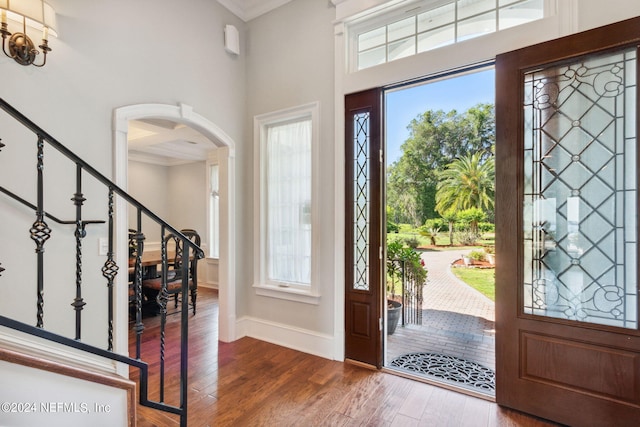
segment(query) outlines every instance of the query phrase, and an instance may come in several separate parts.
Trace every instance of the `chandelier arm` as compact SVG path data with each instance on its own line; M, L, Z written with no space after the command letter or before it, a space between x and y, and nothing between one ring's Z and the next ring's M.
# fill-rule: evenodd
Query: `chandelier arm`
M6 38L3 33L3 35L2 40L3 38L2 45L2 49L5 55L11 59L14 59L15 61L16 55L17 54L11 54L6 50L5 45Z
M33 62L30 64L32 65L39 68L44 66L46 63L47 54L45 50L43 53L43 60L42 64L38 65Z

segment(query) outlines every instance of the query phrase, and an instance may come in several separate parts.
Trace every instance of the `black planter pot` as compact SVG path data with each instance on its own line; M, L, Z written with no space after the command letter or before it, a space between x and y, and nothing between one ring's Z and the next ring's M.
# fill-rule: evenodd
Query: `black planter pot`
M395 331L400 317L402 305L400 302L395 301L391 300L387 300L387 319L388 323L387 328L387 334L392 335Z

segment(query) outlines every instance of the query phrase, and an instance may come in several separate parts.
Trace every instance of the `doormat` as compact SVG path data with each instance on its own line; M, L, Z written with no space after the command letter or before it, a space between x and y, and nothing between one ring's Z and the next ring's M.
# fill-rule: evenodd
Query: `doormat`
M479 364L456 357L447 355L420 352L402 355L392 360L390 366L414 373L418 373L469 388L478 389L493 394L495 391L495 375L494 371Z

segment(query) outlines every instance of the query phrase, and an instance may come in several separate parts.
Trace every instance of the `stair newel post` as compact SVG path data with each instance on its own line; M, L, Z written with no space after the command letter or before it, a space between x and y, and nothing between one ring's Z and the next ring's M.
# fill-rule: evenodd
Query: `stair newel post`
M37 149L37 196L36 219L30 230L30 237L36 243L37 265L37 320L36 327L43 328L44 290L44 243L51 237L51 230L44 220L45 213L44 210L44 187L43 183L44 157L44 140L42 136L38 134Z
M134 289L136 313L136 322L134 328L136 335L136 358L141 359L141 336L144 330L144 325L142 319L142 282L143 278L142 259L144 248L144 243L145 237L141 230L142 230L142 211L138 206L137 211L137 226L136 243L137 247L135 263L135 278Z
M72 304L71 304L75 311L75 340L81 340L81 313L85 304L83 300L82 295L82 239L86 236L86 232L84 224L82 220L82 204L87 200L83 197L82 188L82 168L80 164L76 164L76 192L71 200L73 201L76 208L76 228L74 233L76 242L76 295Z
M108 350L113 352L113 319L114 291L113 287L114 283L114 279L118 272L119 268L114 260L114 253L113 248L114 238L114 194L113 187L109 187L108 200L108 246L107 259L102 269L103 276L107 279L108 295Z

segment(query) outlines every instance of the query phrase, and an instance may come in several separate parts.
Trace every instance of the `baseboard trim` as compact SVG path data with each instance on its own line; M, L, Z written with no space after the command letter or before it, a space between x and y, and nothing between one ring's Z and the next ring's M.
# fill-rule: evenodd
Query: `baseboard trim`
M10 331L4 328L0 328L0 349L4 349L33 357L39 359L45 359L63 364L75 366L80 369L87 369L98 372L110 374L116 374L116 362L78 350L74 350L69 348L37 337L25 336L9 333Z
M299 351L332 360L337 360L334 356L334 337L313 331L292 327L288 325L267 321L252 317L246 316L237 320L236 324L237 338L241 338L245 336L257 339L279 345Z

